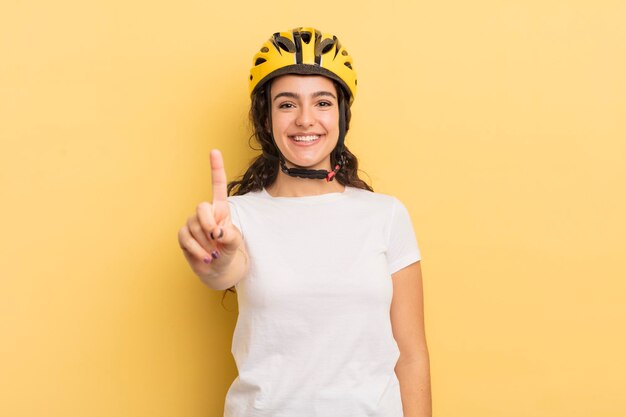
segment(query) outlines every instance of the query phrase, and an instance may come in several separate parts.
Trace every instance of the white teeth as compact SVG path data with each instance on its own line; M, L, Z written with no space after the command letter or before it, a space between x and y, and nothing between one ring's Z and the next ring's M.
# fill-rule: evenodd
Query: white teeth
M295 141L304 142L310 142L318 139L320 137L317 135L310 135L308 136L293 136L293 138Z

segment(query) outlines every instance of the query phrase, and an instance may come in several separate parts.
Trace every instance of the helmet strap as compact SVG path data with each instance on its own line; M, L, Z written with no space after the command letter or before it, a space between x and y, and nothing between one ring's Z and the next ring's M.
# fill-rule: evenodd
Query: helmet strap
M284 156L280 153L279 159L281 170L284 173L292 177L295 177L311 179L326 179L327 182L333 181L334 178L338 172L345 164L345 156L343 153L335 165L334 169L332 171L322 170L314 170L302 168L287 168Z

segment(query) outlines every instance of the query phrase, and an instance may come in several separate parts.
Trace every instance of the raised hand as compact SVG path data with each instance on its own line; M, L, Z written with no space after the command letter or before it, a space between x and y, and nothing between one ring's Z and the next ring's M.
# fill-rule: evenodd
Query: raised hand
M210 156L213 198L212 205L204 201L197 206L196 212L179 231L178 238L180 246L188 262L195 273L209 285L209 280L217 280L228 276L229 269L235 269L241 272L241 268L230 268L239 251L246 259L245 250L240 232L231 222L230 212L227 197L227 183L222 154L217 150L212 150Z

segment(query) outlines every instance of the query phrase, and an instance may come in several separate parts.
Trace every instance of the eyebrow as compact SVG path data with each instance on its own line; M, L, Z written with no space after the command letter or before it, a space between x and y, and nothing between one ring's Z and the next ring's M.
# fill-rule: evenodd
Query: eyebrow
M295 99L299 99L301 95L291 92L281 92L274 97L274 101L279 98L282 97L287 97ZM326 91L319 91L312 94L312 98L315 98L323 96L329 96L335 99L336 100L337 99L335 95L330 92Z

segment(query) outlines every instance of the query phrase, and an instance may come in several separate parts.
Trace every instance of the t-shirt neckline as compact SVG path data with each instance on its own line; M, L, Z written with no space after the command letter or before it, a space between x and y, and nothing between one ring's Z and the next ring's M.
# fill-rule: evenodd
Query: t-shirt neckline
M299 203L308 203L319 202L332 201L343 198L351 192L351 187L345 185L344 191L340 192L333 192L316 195L305 196L295 197L275 197L268 193L264 186L261 191L261 196L267 199L280 202Z

